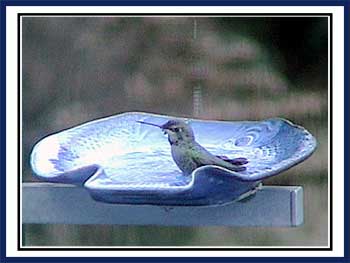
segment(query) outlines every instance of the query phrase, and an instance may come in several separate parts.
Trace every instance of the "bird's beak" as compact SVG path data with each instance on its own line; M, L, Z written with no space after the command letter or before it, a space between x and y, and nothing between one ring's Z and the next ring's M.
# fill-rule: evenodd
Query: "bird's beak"
M141 121L135 121L139 123L148 125L157 127L161 129L162 129L162 130L165 135L168 134L169 129L163 127L163 125L159 125L152 123Z
M144 124L153 126L163 129L162 126L155 124L147 122L141 121L135 121L142 124Z

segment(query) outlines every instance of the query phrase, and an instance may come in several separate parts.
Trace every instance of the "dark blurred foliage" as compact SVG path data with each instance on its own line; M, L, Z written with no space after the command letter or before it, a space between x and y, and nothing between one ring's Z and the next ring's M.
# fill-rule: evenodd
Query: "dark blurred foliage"
M318 19L305 17L279 17L257 18L241 19L237 22L229 18L222 18L218 21L219 25L229 31L236 26L235 32L247 35L253 38L266 48L270 56L274 56L279 68L280 72L284 74L290 83L296 88L305 88L298 82L312 78L320 82L327 81L327 65L328 61L326 55L321 57L320 54L327 54L328 44L327 46L328 36L328 20L323 18ZM284 63L280 63L282 59Z
M150 226L98 226L26 225L24 236L26 245L232 245L326 245L328 237L327 211L328 167L327 147L328 143L327 42L328 18L316 17L250 17L184 18L150 17L146 18L94 17L23 17L23 60L23 95L23 180L34 181L28 162L31 149L38 140L47 135L90 120L127 111L142 111L207 119L236 120L257 120L277 116L287 118L307 128L318 139L318 148L314 155L305 162L276 177L267 180L265 184L288 185L303 185L305 192L305 225L297 228L162 227ZM193 96L200 97L199 103Z

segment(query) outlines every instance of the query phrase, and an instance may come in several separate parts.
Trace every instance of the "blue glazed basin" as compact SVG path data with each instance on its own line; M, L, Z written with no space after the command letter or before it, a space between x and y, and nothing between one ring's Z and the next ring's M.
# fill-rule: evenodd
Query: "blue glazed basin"
M235 122L219 121L207 121L192 119L187 120L193 129L198 142L215 155L224 155L230 158L244 157L248 159L247 169L242 172L234 172L218 166L209 165L198 168L189 176L184 176L173 161L167 137L156 127L141 124L135 121L145 121L161 125L169 120L177 117L134 112L130 112L92 121L49 136L38 142L33 149L30 162L36 177L46 181L81 185L87 189L95 200L112 203L170 205L216 205L232 201L253 192L262 180L279 173L301 162L311 155L316 147L316 140L307 130L286 120L277 118L263 121L239 121Z

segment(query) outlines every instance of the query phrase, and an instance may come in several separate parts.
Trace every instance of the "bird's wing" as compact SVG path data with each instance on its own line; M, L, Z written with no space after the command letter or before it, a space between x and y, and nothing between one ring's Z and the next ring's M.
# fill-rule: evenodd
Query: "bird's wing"
M233 164L229 162L219 158L213 155L200 145L196 145L196 149L192 150L192 158L198 167L206 165L216 165L235 171L242 171L246 170L246 168L242 166L235 164Z
M242 157L230 159L229 157L222 155L217 155L215 156L221 159L234 165L243 165L248 163L249 162L247 158Z

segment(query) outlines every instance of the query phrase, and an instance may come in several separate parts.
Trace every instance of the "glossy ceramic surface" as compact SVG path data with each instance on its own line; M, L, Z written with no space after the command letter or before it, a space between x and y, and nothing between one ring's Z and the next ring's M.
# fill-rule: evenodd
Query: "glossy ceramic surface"
M46 137L36 144L31 155L31 166L36 176L42 180L51 182L70 183L81 185L87 189L95 200L114 203L172 205L212 205L226 203L254 190L261 180L279 173L301 162L311 155L316 146L316 140L308 131L303 128L283 119L271 119L256 122L250 121L225 122L219 121L187 120L193 129L197 141L212 153L216 155L224 155L230 158L244 157L248 159L247 169L242 172L235 172L216 166L209 165L198 168L189 176L184 176L172 160L169 143L166 136L156 127L141 124L135 121L145 121L161 125L167 121L177 117L144 113L130 112L93 121L60 132Z

